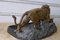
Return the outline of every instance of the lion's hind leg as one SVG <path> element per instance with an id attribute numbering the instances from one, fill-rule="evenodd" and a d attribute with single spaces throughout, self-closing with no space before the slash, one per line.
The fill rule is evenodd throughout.
<path id="1" fill-rule="evenodd" d="M 20 32 L 23 30 L 20 28 L 22 28 L 29 23 L 30 20 L 28 16 L 26 15 L 25 15 L 22 20 L 21 23 L 18 24 L 18 26 L 17 31 Z"/>

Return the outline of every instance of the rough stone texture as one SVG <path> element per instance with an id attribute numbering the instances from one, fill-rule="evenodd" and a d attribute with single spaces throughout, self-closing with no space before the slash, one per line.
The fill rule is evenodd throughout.
<path id="1" fill-rule="evenodd" d="M 51 22 L 52 23 L 48 23 L 47 21 L 42 21 L 40 24 L 40 30 L 38 30 L 34 28 L 32 23 L 28 24 L 23 28 L 22 29 L 23 32 L 17 33 L 19 32 L 15 32 L 16 27 L 15 29 L 15 27 L 16 25 L 9 26 L 8 29 L 8 33 L 9 33 L 15 37 L 20 39 L 23 40 L 40 40 L 49 36 L 57 31 L 57 29 L 55 23 Z"/>

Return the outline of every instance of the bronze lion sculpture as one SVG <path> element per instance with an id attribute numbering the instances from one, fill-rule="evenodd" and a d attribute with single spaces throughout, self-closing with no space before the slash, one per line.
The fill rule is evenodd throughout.
<path id="1" fill-rule="evenodd" d="M 25 26 L 25 25 L 29 23 L 30 19 L 34 25 L 34 26 L 37 30 L 38 28 L 40 25 L 39 25 L 41 20 L 47 20 L 49 23 L 50 17 L 50 9 L 49 5 L 44 5 L 40 8 L 36 8 L 28 11 L 24 13 L 18 25 L 16 30 L 17 32 L 21 32 L 22 31 L 21 28 Z M 13 15 L 12 17 L 14 18 L 15 24 L 17 24 L 16 21 L 16 17 Z"/>

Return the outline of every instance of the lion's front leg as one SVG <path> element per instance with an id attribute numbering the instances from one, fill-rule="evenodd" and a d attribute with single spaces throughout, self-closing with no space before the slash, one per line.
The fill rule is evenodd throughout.
<path id="1" fill-rule="evenodd" d="M 48 14 L 47 17 L 47 21 L 50 22 L 50 14 Z"/>

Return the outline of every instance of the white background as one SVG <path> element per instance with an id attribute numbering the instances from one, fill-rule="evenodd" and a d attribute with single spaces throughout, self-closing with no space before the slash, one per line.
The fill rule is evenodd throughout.
<path id="1" fill-rule="evenodd" d="M 17 3 L 5 2 L 1 2 L 0 0 L 0 12 L 4 12 L 2 13 L 0 13 L 0 18 L 0 22 L 13 22 L 13 20 L 11 16 L 1 16 L 2 15 L 10 15 L 19 14 L 21 16 L 15 16 L 17 17 L 17 21 L 18 23 L 20 19 L 24 12 L 26 12 L 28 10 L 35 8 L 41 7 L 41 5 L 35 5 L 27 4 Z M 54 7 L 50 6 L 51 10 L 51 15 L 60 15 L 60 7 Z M 51 3 L 60 4 L 60 0 L 29 0 L 32 1 L 44 2 Z M 56 20 L 54 21 L 58 23 L 59 22 L 59 18 L 53 20 Z M 21 1 L 19 0 L 6 0 L 9 1 Z"/>

